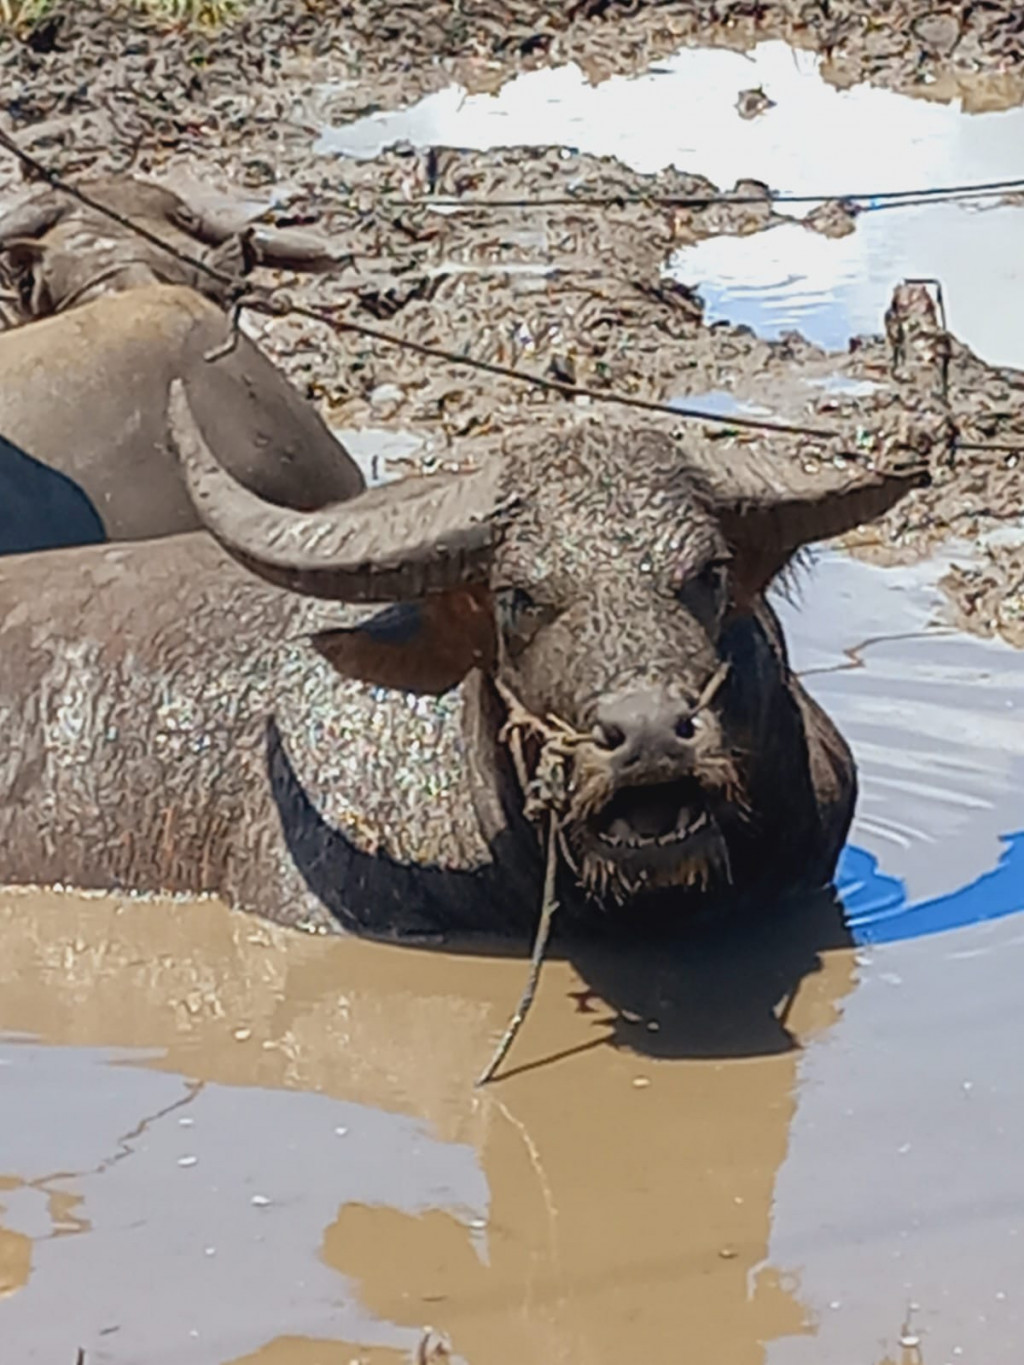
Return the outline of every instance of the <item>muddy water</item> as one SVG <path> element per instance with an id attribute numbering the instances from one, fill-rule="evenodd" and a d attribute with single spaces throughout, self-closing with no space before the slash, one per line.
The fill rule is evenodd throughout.
<path id="1" fill-rule="evenodd" d="M 908 1304 L 928 1362 L 963 1358 L 998 1365 L 1018 1358 L 1024 1254 L 1024 1171 L 1018 1159 L 1024 1088 L 1011 1043 L 1021 1026 L 1019 956 L 1024 940 L 1024 869 L 998 874 L 1002 838 L 1023 827 L 1018 708 L 1024 706 L 1024 655 L 952 633 L 938 620 L 937 566 L 887 571 L 826 554 L 802 585 L 799 609 L 784 603 L 795 659 L 859 750 L 864 792 L 842 874 L 854 935 L 828 900 L 804 907 L 752 938 L 710 937 L 672 958 L 605 961 L 597 951 L 547 965 L 538 1004 L 503 1083 L 476 1094 L 471 1082 L 523 980 L 521 962 L 466 959 L 283 933 L 212 903 L 162 905 L 13 890 L 0 898 L 0 1334 L 4 1361 L 70 1360 L 81 1343 L 92 1365 L 167 1361 L 179 1365 L 333 1365 L 404 1360 L 427 1324 L 445 1333 L 466 1362 L 570 1361 L 577 1365 L 668 1358 L 795 1365 L 895 1359 Z"/>
<path id="2" fill-rule="evenodd" d="M 460 961 L 274 933 L 215 906 L 155 906 L 39 894 L 8 895 L 0 906 L 3 955 L 0 1024 L 16 1036 L 0 1047 L 4 1124 L 0 1142 L 0 1192 L 8 1297 L 0 1306 L 0 1341 L 18 1345 L 18 1360 L 70 1360 L 73 1346 L 87 1345 L 90 1361 L 346 1362 L 364 1346 L 408 1349 L 425 1323 L 441 1327 L 468 1361 L 612 1361 L 650 1352 L 681 1334 L 736 1362 L 761 1360 L 760 1342 L 799 1329 L 803 1310 L 769 1267 L 747 1282 L 767 1253 L 773 1186 L 793 1113 L 796 1054 L 681 1062 L 647 1056 L 648 1014 L 614 1047 L 610 1011 L 567 964 L 553 963 L 516 1062 L 520 1073 L 481 1097 L 471 1087 L 501 1013 L 521 984 L 521 964 Z M 829 1026 L 855 975 L 850 954 L 834 954 L 796 996 L 789 1026 L 808 1040 Z"/>

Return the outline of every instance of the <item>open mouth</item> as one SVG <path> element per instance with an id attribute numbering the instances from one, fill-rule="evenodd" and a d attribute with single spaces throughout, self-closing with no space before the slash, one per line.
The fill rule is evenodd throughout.
<path id="1" fill-rule="evenodd" d="M 697 782 L 682 781 L 621 788 L 587 824 L 587 862 L 605 865 L 614 878 L 637 890 L 641 885 L 707 884 L 713 873 L 722 872 L 728 878 L 728 862 L 724 842 L 716 820 L 707 806 L 704 794 Z"/>

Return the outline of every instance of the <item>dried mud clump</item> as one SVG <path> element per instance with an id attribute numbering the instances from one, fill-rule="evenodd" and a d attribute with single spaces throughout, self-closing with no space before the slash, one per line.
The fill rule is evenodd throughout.
<path id="1" fill-rule="evenodd" d="M 755 119 L 775 106 L 775 102 L 770 99 L 761 87 L 741 91 L 737 97 L 736 106 L 739 116 L 746 120 Z"/>
<path id="2" fill-rule="evenodd" d="M 962 628 L 984 636 L 999 636 L 1018 648 L 1024 648 L 1024 542 L 998 548 L 990 546 L 983 550 L 982 563 L 969 566 L 955 565 L 942 581 L 942 586 L 952 601 L 955 622 Z"/>

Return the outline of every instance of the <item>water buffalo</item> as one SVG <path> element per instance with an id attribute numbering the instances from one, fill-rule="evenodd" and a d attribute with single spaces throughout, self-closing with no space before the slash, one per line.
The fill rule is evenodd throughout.
<path id="1" fill-rule="evenodd" d="M 31 502 L 32 521 L 20 519 L 13 535 L 0 523 L 0 553 L 91 541 L 82 529 L 97 521 L 110 540 L 144 539 L 198 528 L 198 519 L 182 482 L 166 426 L 166 400 L 172 378 L 185 378 L 198 416 L 227 469 L 270 502 L 310 509 L 360 493 L 364 485 L 360 471 L 309 404 L 248 338 L 212 364 L 204 358 L 223 344 L 229 329 L 218 302 L 222 287 L 130 231 L 46 187 L 0 216 L 0 255 L 17 284 L 27 324 L 0 333 L 0 434 L 17 449 L 18 459 L 0 454 L 0 508 Z M 202 217 L 164 188 L 133 181 L 84 184 L 91 194 L 192 255 L 203 240 L 238 246 L 226 233 L 233 224 Z M 246 269 L 255 261 L 291 266 L 320 266 L 327 259 L 322 245 L 297 235 L 264 233 L 240 265 Z M 85 519 L 60 514 L 69 501 L 62 481 L 70 481 L 89 511 Z M 45 489 L 48 469 L 55 489 Z"/>
<path id="2" fill-rule="evenodd" d="M 536 920 L 544 859 L 503 734 L 511 696 L 540 718 L 556 712 L 581 738 L 573 752 L 560 874 L 567 922 L 638 923 L 829 882 L 856 796 L 854 763 L 844 740 L 794 676 L 764 588 L 802 546 L 874 518 L 927 478 L 929 433 L 886 442 L 873 457 L 773 458 L 758 447 L 732 446 L 582 420 L 565 435 L 537 437 L 468 472 L 406 479 L 312 514 L 270 505 L 239 484 L 211 454 L 182 386 L 173 386 L 171 415 L 191 494 L 212 537 L 190 534 L 145 545 L 84 548 L 0 562 L 0 880 L 159 892 L 209 892 L 278 921 L 400 939 L 529 932 Z"/>
<path id="3" fill-rule="evenodd" d="M 253 213 L 229 204 L 217 212 L 190 204 L 168 187 L 130 177 L 104 177 L 84 180 L 75 186 L 86 196 L 175 248 L 179 255 L 173 255 L 103 213 L 56 188 L 38 184 L 0 213 L 0 263 L 16 290 L 23 319 L 39 319 L 114 292 L 158 283 L 187 285 L 222 305 L 232 280 L 260 264 L 287 269 L 322 269 L 337 262 L 328 245 L 313 234 L 263 227 L 250 221 Z M 179 256 L 210 265 L 220 278 L 216 278 Z"/>

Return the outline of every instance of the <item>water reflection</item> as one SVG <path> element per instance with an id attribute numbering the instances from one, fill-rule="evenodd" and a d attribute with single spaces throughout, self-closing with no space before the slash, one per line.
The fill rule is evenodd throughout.
<path id="1" fill-rule="evenodd" d="M 652 172 L 674 164 L 679 170 L 708 175 L 722 186 L 755 175 L 779 191 L 827 196 L 900 190 L 964 181 L 983 182 L 1021 175 L 1018 147 L 1024 126 L 1024 109 L 965 116 L 956 105 L 925 102 L 864 85 L 840 92 L 822 80 L 817 56 L 771 41 L 743 54 L 722 49 L 685 49 L 659 62 L 658 70 L 631 77 L 616 76 L 592 85 L 576 64 L 522 74 L 493 95 L 471 95 L 454 85 L 405 110 L 380 113 L 323 131 L 316 150 L 371 158 L 396 141 L 477 148 L 524 145 L 566 145 L 586 153 L 615 156 L 640 172 Z M 734 108 L 738 91 L 761 85 L 776 104 L 763 118 L 742 120 Z"/>
<path id="2" fill-rule="evenodd" d="M 876 944 L 905 940 L 999 918 L 1024 911 L 1024 831 L 1003 836 L 1004 850 L 995 868 L 946 895 L 910 904 L 904 882 L 879 870 L 878 860 L 865 851 L 851 846 L 844 851 L 837 874 L 837 888 L 844 903 L 852 936 L 857 943 Z"/>
<path id="3" fill-rule="evenodd" d="M 949 629 L 938 584 L 951 561 L 970 559 L 971 548 L 952 545 L 930 563 L 885 569 L 826 552 L 800 584 L 796 600 L 778 602 L 796 667 L 803 672 L 805 684 L 832 715 L 853 748 L 860 772 L 860 793 L 850 843 L 876 857 L 883 873 L 902 882 L 910 907 L 943 898 L 991 873 L 1000 861 L 1006 835 L 1024 826 L 1024 752 L 1020 740 L 1024 698 L 1024 654 L 1001 642 L 966 637 Z"/>
<path id="4" fill-rule="evenodd" d="M 667 273 L 699 291 L 710 321 L 724 320 L 746 325 L 768 339 L 794 330 L 829 350 L 845 350 L 850 336 L 876 333 L 895 284 L 907 276 L 942 279 L 950 330 L 992 365 L 1013 364 L 1024 352 L 1024 328 L 1019 319 L 1007 319 L 993 301 L 1001 297 L 1024 298 L 1024 282 L 1013 245 L 1021 223 L 1019 207 L 973 207 L 952 203 L 861 214 L 854 233 L 838 240 L 819 236 L 796 224 L 783 224 L 754 237 L 721 237 L 708 239 L 674 254 Z"/>

